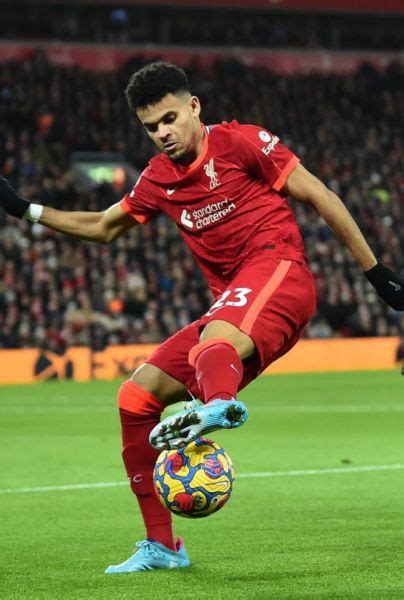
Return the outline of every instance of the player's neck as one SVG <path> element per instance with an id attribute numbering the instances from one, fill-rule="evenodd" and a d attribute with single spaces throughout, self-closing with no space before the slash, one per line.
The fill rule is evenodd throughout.
<path id="1" fill-rule="evenodd" d="M 200 122 L 200 127 L 198 131 L 197 137 L 196 152 L 195 159 L 197 159 L 200 155 L 203 149 L 205 138 L 207 134 L 204 125 Z"/>
<path id="2" fill-rule="evenodd" d="M 189 166 L 196 161 L 203 151 L 205 138 L 207 134 L 204 126 L 201 122 L 199 127 L 195 134 L 195 141 L 193 150 L 182 160 L 180 161 L 180 165 L 184 167 L 188 167 Z"/>

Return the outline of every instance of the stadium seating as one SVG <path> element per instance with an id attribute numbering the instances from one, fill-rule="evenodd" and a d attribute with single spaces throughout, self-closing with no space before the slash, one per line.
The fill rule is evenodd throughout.
<path id="1" fill-rule="evenodd" d="M 193 2 L 168 4 L 157 6 L 158 2 L 144 2 L 142 6 L 113 7 L 113 3 L 102 2 L 46 3 L 37 2 L 25 3 L 23 11 L 15 11 L 15 3 L 10 0 L 3 0 L 1 10 L 2 38 L 14 39 L 45 40 L 53 39 L 73 42 L 121 44 L 144 44 L 198 46 L 230 46 L 286 48 L 341 48 L 402 49 L 403 21 L 398 15 L 388 13 L 388 8 L 383 16 L 353 10 L 349 15 L 334 13 L 331 18 L 327 11 L 314 13 L 303 10 L 285 13 L 280 2 L 278 10 L 273 6 L 259 10 L 246 10 L 249 3 L 235 3 L 231 10 L 222 10 L 208 2 L 206 6 L 191 6 Z"/>
<path id="2" fill-rule="evenodd" d="M 138 227 L 108 246 L 101 247 L 62 236 L 35 224 L 21 223 L 2 215 L 0 219 L 0 348 L 43 346 L 56 349 L 69 345 L 89 345 L 98 350 L 115 343 L 158 342 L 199 316 L 212 301 L 200 274 L 171 223 L 162 216 L 146 228 Z M 194 70 L 191 74 L 193 89 L 202 101 L 205 124 L 234 119 L 261 124 L 277 133 L 301 158 L 303 163 L 344 199 L 379 258 L 403 275 L 404 257 L 402 134 L 399 129 L 404 77 L 403 68 L 393 64 L 381 74 L 368 65 L 352 76 L 320 75 L 280 77 L 263 68 L 246 68 L 234 61 L 217 63 L 210 72 Z M 102 151 L 119 152 L 140 170 L 154 151 L 126 104 L 122 91 L 134 62 L 118 73 L 104 74 L 53 66 L 40 54 L 25 63 L 0 65 L 0 171 L 30 199 L 66 210 L 101 210 L 119 199 L 115 191 L 104 183 L 88 194 L 73 183 L 69 173 L 69 156 L 72 151 Z M 386 307 L 376 296 L 350 255 L 313 211 L 294 203 L 318 286 L 319 312 L 305 332 L 307 337 L 397 335 L 404 330 L 403 317 Z"/>

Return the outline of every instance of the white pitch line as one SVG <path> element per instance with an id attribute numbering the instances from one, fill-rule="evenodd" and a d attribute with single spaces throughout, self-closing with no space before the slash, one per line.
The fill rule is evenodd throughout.
<path id="1" fill-rule="evenodd" d="M 350 467 L 327 468 L 316 470 L 313 469 L 307 470 L 273 471 L 265 472 L 246 473 L 236 474 L 236 478 L 267 478 L 271 477 L 294 476 L 320 475 L 325 474 L 355 473 L 360 472 L 382 471 L 393 470 L 399 470 L 404 469 L 404 464 L 393 464 L 391 465 L 378 465 L 372 466 Z"/>
<path id="2" fill-rule="evenodd" d="M 251 478 L 262 478 L 312 475 L 335 474 L 368 472 L 398 470 L 404 469 L 404 464 L 392 464 L 390 465 L 382 465 L 351 467 L 345 467 L 303 470 L 275 471 L 244 473 L 236 473 L 236 479 Z M 0 489 L 0 494 L 28 493 L 80 490 L 85 489 L 110 488 L 124 486 L 128 486 L 127 481 L 121 481 L 117 482 L 103 482 L 82 484 L 78 484 L 55 486 L 33 487 L 9 488 Z"/>

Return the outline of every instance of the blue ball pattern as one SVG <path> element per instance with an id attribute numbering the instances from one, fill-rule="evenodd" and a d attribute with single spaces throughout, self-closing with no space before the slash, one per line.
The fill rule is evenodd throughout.
<path id="1" fill-rule="evenodd" d="M 154 483 L 157 495 L 164 506 L 179 516 L 196 518 L 205 517 L 219 510 L 229 499 L 233 486 L 235 475 L 231 459 L 222 447 L 215 442 L 205 438 L 199 438 L 184 448 L 176 450 L 165 450 L 158 457 L 154 471 Z"/>

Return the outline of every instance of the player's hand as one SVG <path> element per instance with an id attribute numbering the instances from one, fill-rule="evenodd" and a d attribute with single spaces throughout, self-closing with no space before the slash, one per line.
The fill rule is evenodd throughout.
<path id="1" fill-rule="evenodd" d="M 386 266 L 379 262 L 372 268 L 364 273 L 370 283 L 374 286 L 379 296 L 390 306 L 396 310 L 400 311 L 404 310 L 404 281 Z"/>
<path id="2" fill-rule="evenodd" d="M 30 203 L 26 200 L 19 196 L 16 192 L 10 185 L 6 179 L 0 176 L 0 207 L 8 214 L 16 217 L 21 219 L 28 208 Z"/>

